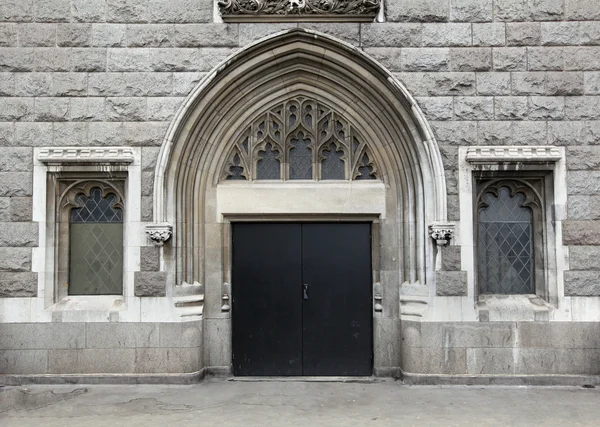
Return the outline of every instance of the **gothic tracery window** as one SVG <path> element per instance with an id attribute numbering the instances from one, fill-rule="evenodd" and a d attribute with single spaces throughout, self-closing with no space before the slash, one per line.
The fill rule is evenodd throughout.
<path id="1" fill-rule="evenodd" d="M 543 252 L 540 248 L 542 236 L 540 229 L 541 204 L 533 189 L 522 182 L 515 180 L 500 180 L 486 184 L 479 196 L 478 203 L 477 236 L 478 280 L 480 292 L 484 294 L 536 294 L 536 263 L 543 264 Z"/>
<path id="2" fill-rule="evenodd" d="M 67 188 L 59 208 L 58 224 L 59 228 L 59 281 L 66 286 L 64 291 L 71 295 L 116 295 L 123 293 L 123 265 L 124 247 L 123 208 L 122 192 L 105 181 L 80 181 L 72 184 L 67 180 L 62 184 Z M 121 186 L 121 182 L 115 181 L 116 185 Z"/>
<path id="3" fill-rule="evenodd" d="M 343 116 L 334 110 L 312 99 L 301 97 L 296 97 L 273 107 L 253 121 L 238 140 L 230 153 L 228 161 L 223 170 L 222 179 L 231 180 L 347 180 L 353 179 L 372 180 L 379 178 L 373 155 L 368 146 Z"/>
<path id="4" fill-rule="evenodd" d="M 103 194 L 102 188 L 96 187 L 91 190 L 90 195 L 80 194 L 76 200 L 80 207 L 71 209 L 70 228 L 70 254 L 69 293 L 78 295 L 89 294 L 95 295 L 102 294 L 122 294 L 123 262 L 123 219 L 122 210 L 119 206 L 117 197 L 114 193 Z"/>
<path id="5" fill-rule="evenodd" d="M 311 140 L 300 131 L 295 137 L 290 140 L 289 159 L 290 166 L 289 179 L 312 179 L 313 175 L 313 167 L 312 169 L 313 162 L 312 155 Z"/>
<path id="6" fill-rule="evenodd" d="M 328 179 L 344 179 L 345 175 L 343 157 L 343 150 L 337 148 L 337 147 L 333 142 L 324 147 L 322 154 L 323 158 L 321 164 L 321 178 L 325 180 Z"/>

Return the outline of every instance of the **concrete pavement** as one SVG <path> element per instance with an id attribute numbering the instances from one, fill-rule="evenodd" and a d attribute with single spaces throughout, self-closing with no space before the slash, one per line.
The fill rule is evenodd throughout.
<path id="1" fill-rule="evenodd" d="M 404 426 L 441 426 L 464 425 L 489 426 L 553 426 L 600 425 L 600 389 L 548 387 L 408 386 L 393 380 L 372 380 L 352 382 L 260 381 L 232 381 L 212 379 L 195 385 L 183 386 L 153 385 L 69 385 L 6 387 L 0 388 L 0 423 L 1 427 L 26 426 L 42 427 L 74 425 L 90 427 L 101 426 L 171 426 L 191 425 L 214 426 Z"/>

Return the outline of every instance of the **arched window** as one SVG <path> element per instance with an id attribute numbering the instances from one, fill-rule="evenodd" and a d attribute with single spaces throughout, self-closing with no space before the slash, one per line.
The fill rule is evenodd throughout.
<path id="1" fill-rule="evenodd" d="M 66 181 L 61 181 L 61 186 L 65 189 L 58 210 L 59 249 L 58 256 L 59 261 L 58 278 L 61 287 L 59 295 L 118 295 L 123 293 L 124 246 L 122 189 L 114 187 L 110 183 L 102 181 Z M 121 181 L 116 180 L 115 184 L 122 188 Z"/>
<path id="2" fill-rule="evenodd" d="M 247 128 L 238 140 L 230 153 L 221 175 L 223 180 L 348 180 L 352 179 L 367 180 L 379 179 L 378 170 L 369 147 L 361 138 L 357 131 L 335 110 L 309 98 L 297 97 L 288 100 L 259 115 Z"/>
<path id="3" fill-rule="evenodd" d="M 257 160 L 257 179 L 272 179 L 270 180 L 280 179 L 280 173 L 281 163 L 278 154 L 277 150 L 273 149 L 273 145 L 271 143 L 267 143 L 264 150 L 261 150 L 261 153 Z"/>
<path id="4" fill-rule="evenodd" d="M 90 195 L 79 194 L 76 200 L 80 207 L 71 209 L 70 222 L 70 258 L 69 281 L 69 294 L 77 295 L 122 294 L 123 264 L 123 220 L 122 209 L 116 206 L 118 198 L 113 193 L 104 194 L 101 188 L 93 187 Z"/>
<path id="5" fill-rule="evenodd" d="M 345 178 L 344 162 L 343 157 L 343 150 L 337 148 L 333 142 L 324 147 L 322 154 L 321 171 L 321 178 L 325 180 L 331 179 L 333 180 L 337 179 L 340 180 Z"/>
<path id="6" fill-rule="evenodd" d="M 542 233 L 539 229 L 541 225 L 541 210 L 539 200 L 534 189 L 525 182 L 514 180 L 490 180 L 483 185 L 478 197 L 477 233 L 478 279 L 479 291 L 483 294 L 535 294 L 537 284 L 544 278 L 536 277 L 536 263 L 543 264 L 543 249 L 536 253 L 536 244 L 541 246 Z"/>
<path id="7" fill-rule="evenodd" d="M 296 136 L 292 138 L 289 151 L 290 164 L 289 179 L 312 179 L 313 175 L 313 158 L 310 138 L 306 137 L 303 132 L 299 132 Z"/>

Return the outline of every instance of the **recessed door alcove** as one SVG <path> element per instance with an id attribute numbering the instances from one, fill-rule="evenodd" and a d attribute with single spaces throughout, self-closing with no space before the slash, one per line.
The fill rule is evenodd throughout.
<path id="1" fill-rule="evenodd" d="M 446 221 L 446 189 L 441 157 L 432 133 L 416 103 L 395 77 L 375 61 L 351 45 L 313 31 L 294 29 L 270 36 L 243 49 L 218 66 L 195 88 L 177 114 L 161 147 L 155 175 L 154 221 L 173 224 L 173 238 L 164 250 L 164 266 L 169 282 L 169 295 L 176 295 L 181 284 L 198 282 L 204 287 L 204 366 L 230 373 L 232 364 L 231 313 L 225 299 L 231 279 L 231 221 L 245 216 L 263 221 L 302 221 L 308 218 L 346 219 L 363 215 L 377 222 L 377 259 L 373 259 L 373 281 L 380 283 L 381 308 L 373 312 L 374 368 L 377 374 L 390 374 L 400 366 L 399 288 L 403 283 L 433 286 L 434 270 L 434 248 L 427 234 L 428 224 Z M 279 179 L 263 181 L 253 174 L 258 160 L 269 150 L 281 157 L 281 165 L 286 165 L 285 141 L 281 143 L 279 154 L 257 137 L 255 141 L 259 159 L 245 152 L 243 134 L 278 105 L 286 105 L 291 100 L 307 100 L 335 113 L 351 135 L 357 136 L 358 146 L 338 139 L 321 151 L 312 151 L 315 168 L 323 167 L 322 160 L 336 150 L 345 163 L 333 180 L 326 180 L 317 169 L 302 175 L 303 179 L 295 180 L 289 172 L 280 172 Z M 361 156 L 359 146 L 369 150 L 366 158 Z M 363 172 L 375 179 L 357 179 Z M 228 179 L 233 174 L 247 179 Z M 357 153 L 349 152 L 355 145 Z"/>
<path id="2" fill-rule="evenodd" d="M 371 224 L 362 222 L 315 222 L 311 223 L 235 222 L 232 226 L 232 263 L 233 375 L 291 376 L 342 375 L 363 376 L 372 374 Z"/>

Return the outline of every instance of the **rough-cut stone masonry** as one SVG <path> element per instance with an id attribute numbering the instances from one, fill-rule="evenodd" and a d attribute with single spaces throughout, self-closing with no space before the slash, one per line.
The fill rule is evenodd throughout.
<path id="1" fill-rule="evenodd" d="M 4 1 L 0 6 L 0 143 L 8 148 L 1 158 L 0 196 L 30 196 L 27 172 L 31 170 L 31 150 L 23 147 L 51 145 L 143 145 L 147 185 L 151 176 L 153 156 L 167 125 L 185 95 L 203 75 L 236 49 L 272 32 L 298 25 L 326 32 L 360 47 L 397 73 L 428 115 L 448 162 L 447 168 L 452 170 L 456 144 L 523 144 L 588 145 L 584 151 L 570 149 L 570 170 L 597 170 L 599 118 L 598 99 L 600 92 L 600 22 L 578 20 L 598 18 L 594 1 L 569 0 L 425 1 L 388 1 L 386 23 L 364 24 L 213 24 L 212 3 L 206 0 L 168 1 L 65 1 Z M 149 184 L 144 189 L 145 220 L 149 218 Z M 21 219 L 3 209 L 1 218 Z M 25 201 L 2 200 L 2 206 Z"/>
<path id="2" fill-rule="evenodd" d="M 36 295 L 38 275 L 32 272 L 32 247 L 39 246 L 38 224 L 32 222 L 34 148 L 46 146 L 141 146 L 141 221 L 152 221 L 153 183 L 158 149 L 176 112 L 195 85 L 223 59 L 266 35 L 298 26 L 332 35 L 366 52 L 394 73 L 416 99 L 430 123 L 442 153 L 447 180 L 449 221 L 459 221 L 458 147 L 470 145 L 553 145 L 566 147 L 568 214 L 561 229 L 570 264 L 564 279 L 565 295 L 600 296 L 600 42 L 600 5 L 597 0 L 384 0 L 384 23 L 220 23 L 212 0 L 0 0 L 0 297 L 24 297 Z M 160 272 L 159 253 L 152 248 L 142 248 L 141 272 L 137 272 L 136 294 L 165 295 L 164 272 Z M 438 276 L 446 279 L 436 295 L 466 295 L 466 288 L 458 250 L 449 250 Z"/>

